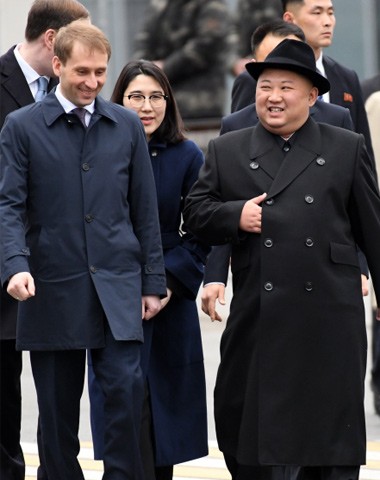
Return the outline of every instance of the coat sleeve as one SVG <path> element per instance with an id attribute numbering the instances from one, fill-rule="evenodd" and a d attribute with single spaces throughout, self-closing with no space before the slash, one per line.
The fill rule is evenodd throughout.
<path id="1" fill-rule="evenodd" d="M 191 233 L 187 229 L 186 225 L 182 224 L 181 230 L 182 230 L 181 242 L 173 248 L 168 249 L 165 253 L 165 265 L 167 273 L 167 279 L 168 287 L 172 289 L 176 294 L 190 299 L 195 301 L 204 273 L 204 266 L 210 247 L 203 243 Z M 191 188 L 198 177 L 200 167 L 203 163 L 203 153 L 197 148 L 194 156 L 188 168 L 182 189 L 182 197 L 186 198 Z"/>
<path id="2" fill-rule="evenodd" d="M 380 197 L 377 184 L 372 167 L 371 160 L 368 154 L 363 136 L 360 135 L 357 148 L 355 171 L 353 175 L 353 180 L 352 191 L 349 206 L 349 213 L 353 232 L 357 244 L 364 254 L 367 260 L 375 291 L 378 305 L 380 297 L 380 258 L 379 254 L 378 241 L 380 237 Z"/>
<path id="3" fill-rule="evenodd" d="M 3 286 L 11 276 L 21 271 L 29 271 L 28 259 L 29 255 L 29 250 L 26 245 L 25 228 L 24 222 L 26 210 L 27 192 L 28 160 L 26 154 L 26 149 L 21 138 L 27 137 L 19 135 L 20 126 L 13 119 L 13 113 L 8 118 L 0 134 L 0 218 L 1 244 L 0 248 L 1 254 L 1 281 Z"/>
<path id="4" fill-rule="evenodd" d="M 165 272 L 158 215 L 158 210 L 155 183 L 152 170 L 151 163 L 144 132 L 142 125 L 136 125 L 137 130 L 137 134 L 135 138 L 132 162 L 131 163 L 130 176 L 129 195 L 128 199 L 131 211 L 131 218 L 135 234 L 139 241 L 141 246 L 142 256 L 142 295 L 153 295 L 166 296 L 166 287 Z"/>
<path id="5" fill-rule="evenodd" d="M 184 211 L 184 220 L 190 231 L 197 236 L 210 245 L 219 245 L 227 243 L 239 243 L 241 233 L 239 226 L 241 212 L 247 200 L 223 201 L 221 195 L 220 174 L 218 166 L 218 157 L 215 145 L 216 140 L 210 140 L 205 163 L 201 169 L 198 180 L 194 185 L 187 198 Z"/>

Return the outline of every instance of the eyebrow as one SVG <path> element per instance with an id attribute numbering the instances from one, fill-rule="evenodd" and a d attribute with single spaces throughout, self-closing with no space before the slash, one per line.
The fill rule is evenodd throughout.
<path id="1" fill-rule="evenodd" d="M 155 94 L 161 94 L 165 95 L 164 94 L 162 91 L 158 90 L 154 90 L 149 93 L 150 95 Z M 144 94 L 142 90 L 134 90 L 129 93 L 131 94 L 142 94 L 142 95 Z"/>

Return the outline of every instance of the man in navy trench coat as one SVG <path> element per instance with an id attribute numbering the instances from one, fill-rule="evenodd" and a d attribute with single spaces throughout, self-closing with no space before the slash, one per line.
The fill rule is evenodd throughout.
<path id="1" fill-rule="evenodd" d="M 142 340 L 142 317 L 149 319 L 160 310 L 160 298 L 167 294 L 157 211 L 155 186 L 143 128 L 137 116 L 123 108 L 105 101 L 97 96 L 105 81 L 110 49 L 108 41 L 99 29 L 84 22 L 75 22 L 60 31 L 55 40 L 54 72 L 60 79 L 60 85 L 42 101 L 12 113 L 7 118 L 0 138 L 1 172 L 0 197 L 1 237 L 1 281 L 8 284 L 8 293 L 20 301 L 17 331 L 17 349 L 31 350 L 31 362 L 38 399 L 42 442 L 41 454 L 48 479 L 83 480 L 83 475 L 76 457 L 79 451 L 78 430 L 80 397 L 83 389 L 86 349 L 91 349 L 94 368 L 106 397 L 106 422 L 104 468 L 104 479 L 141 479 L 143 475 L 139 455 L 139 430 L 143 391 L 143 381 L 140 368 L 140 344 Z M 83 123 L 72 109 L 85 106 Z"/>

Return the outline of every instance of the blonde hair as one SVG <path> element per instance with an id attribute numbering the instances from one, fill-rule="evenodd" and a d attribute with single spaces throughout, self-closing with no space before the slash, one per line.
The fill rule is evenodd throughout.
<path id="1" fill-rule="evenodd" d="M 107 54 L 109 60 L 111 56 L 111 46 L 105 34 L 97 27 L 87 22 L 80 20 L 78 20 L 60 29 L 55 39 L 54 46 L 54 53 L 64 65 L 72 54 L 73 47 L 75 42 L 79 42 L 88 47 L 91 51 L 96 50 Z"/>

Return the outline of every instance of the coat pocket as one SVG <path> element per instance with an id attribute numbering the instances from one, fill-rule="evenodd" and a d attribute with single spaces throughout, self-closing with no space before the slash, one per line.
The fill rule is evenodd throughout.
<path id="1" fill-rule="evenodd" d="M 338 264 L 344 264 L 359 267 L 358 251 L 355 246 L 351 245 L 341 244 L 333 242 L 330 242 L 330 257 L 332 262 Z"/>

